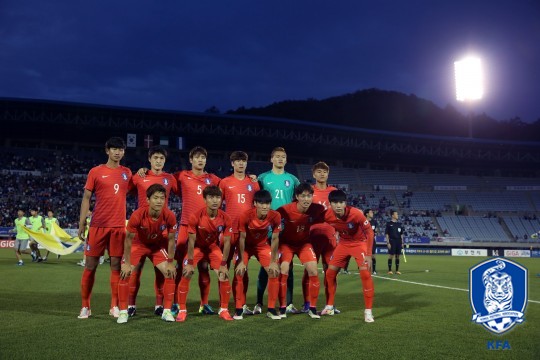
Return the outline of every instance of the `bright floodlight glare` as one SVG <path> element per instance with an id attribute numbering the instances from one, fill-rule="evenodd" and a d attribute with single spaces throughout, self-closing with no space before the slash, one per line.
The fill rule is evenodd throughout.
<path id="1" fill-rule="evenodd" d="M 482 98 L 483 94 L 483 79 L 482 68 L 480 59 L 471 57 L 455 62 L 456 94 L 456 98 L 458 101 L 477 100 Z"/>

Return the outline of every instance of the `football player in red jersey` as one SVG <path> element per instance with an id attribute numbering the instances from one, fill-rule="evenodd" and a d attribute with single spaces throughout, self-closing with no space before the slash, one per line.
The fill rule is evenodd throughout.
<path id="1" fill-rule="evenodd" d="M 282 318 L 276 313 L 275 304 L 278 296 L 279 286 L 279 270 L 278 259 L 279 233 L 281 229 L 281 217 L 278 212 L 270 209 L 272 200 L 271 194 L 265 190 L 259 190 L 254 195 L 254 204 L 255 208 L 246 210 L 240 217 L 238 226 L 240 234 L 238 245 L 238 253 L 235 270 L 235 277 L 236 281 L 232 285 L 236 287 L 235 297 L 236 311 L 233 317 L 236 321 L 242 319 L 245 313 L 246 291 L 244 279 L 247 272 L 247 265 L 251 256 L 255 256 L 261 265 L 267 272 L 269 276 L 268 289 L 268 308 L 267 317 L 277 321 Z M 270 246 L 268 243 L 268 234 L 270 231 L 271 235 Z"/>
<path id="2" fill-rule="evenodd" d="M 148 206 L 146 190 L 152 185 L 160 184 L 165 188 L 165 206 L 168 207 L 168 201 L 171 192 L 179 194 L 177 182 L 173 175 L 163 171 L 168 153 L 166 149 L 158 145 L 150 148 L 148 152 L 148 160 L 150 164 L 150 169 L 144 173 L 144 176 L 133 176 L 133 182 L 137 192 L 138 200 L 138 208 Z M 129 302 L 128 313 L 130 317 L 136 315 L 136 300 L 140 285 L 140 279 L 146 256 L 142 256 L 139 262 L 135 264 L 133 269 L 129 278 Z M 154 267 L 155 275 L 154 287 L 156 296 L 154 314 L 161 316 L 163 312 L 163 289 L 165 278 L 162 273 L 158 268 Z M 133 238 L 133 247 L 136 248 L 142 244 L 137 235 Z"/>
<path id="3" fill-rule="evenodd" d="M 324 217 L 325 222 L 333 226 L 338 233 L 339 237 L 338 243 L 334 251 L 325 275 L 327 280 L 329 297 L 326 306 L 321 313 L 323 315 L 332 315 L 334 308 L 334 300 L 336 289 L 336 278 L 339 268 L 343 267 L 351 256 L 355 259 L 360 271 L 360 276 L 362 283 L 365 306 L 364 316 L 365 322 L 374 322 L 372 311 L 374 292 L 374 286 L 371 274 L 371 268 L 372 264 L 371 259 L 374 235 L 371 225 L 361 210 L 355 208 L 347 205 L 346 193 L 341 190 L 334 190 L 329 195 L 330 209 L 326 210 Z"/>
<path id="4" fill-rule="evenodd" d="M 221 179 L 216 175 L 207 173 L 205 169 L 207 158 L 207 152 L 205 148 L 197 146 L 190 150 L 189 156 L 189 160 L 192 166 L 191 170 L 183 170 L 174 174 L 181 191 L 182 203 L 182 210 L 176 248 L 175 259 L 177 260 L 178 272 L 182 274 L 182 268 L 187 249 L 188 235 L 188 221 L 191 215 L 196 212 L 205 207 L 205 201 L 202 195 L 204 188 L 210 185 L 218 185 Z M 210 288 L 210 277 L 208 269 L 208 264 L 205 260 L 198 263 L 199 277 L 199 284 L 201 300 L 199 309 L 199 313 L 204 314 L 214 314 L 212 307 L 208 304 L 208 300 Z M 177 276 L 177 283 L 180 279 Z"/>
<path id="5" fill-rule="evenodd" d="M 228 306 L 231 288 L 226 260 L 230 249 L 230 240 L 232 233 L 232 225 L 230 217 L 220 209 L 222 201 L 222 194 L 220 188 L 212 185 L 205 188 L 202 194 L 206 206 L 191 215 L 188 222 L 188 246 L 181 280 L 178 286 L 177 293 L 180 308 L 176 320 L 180 322 L 185 321 L 187 314 L 187 307 L 186 303 L 189 290 L 190 281 L 194 271 L 194 266 L 201 260 L 208 261 L 218 276 L 220 300 L 220 309 L 218 313 L 221 318 L 228 321 L 233 320 L 228 311 Z M 218 244 L 221 234 L 224 244 L 222 252 Z"/>
<path id="6" fill-rule="evenodd" d="M 176 321 L 171 311 L 174 296 L 176 271 L 173 261 L 175 242 L 175 236 L 177 228 L 176 215 L 166 207 L 166 188 L 160 184 L 153 184 L 146 190 L 147 205 L 138 208 L 131 216 L 128 222 L 124 248 L 124 258 L 121 267 L 121 279 L 119 283 L 119 304 L 120 312 L 117 323 L 126 323 L 128 319 L 128 307 L 129 279 L 132 272 L 141 261 L 148 257 L 165 278 L 164 285 L 164 309 L 162 313 L 162 319 L 169 322 Z M 138 246 L 131 246 L 136 235 L 138 239 Z"/>
<path id="7" fill-rule="evenodd" d="M 231 218 L 233 225 L 233 234 L 231 238 L 231 247 L 227 261 L 227 266 L 230 267 L 230 263 L 236 251 L 238 238 L 238 222 L 241 215 L 242 214 L 253 207 L 254 193 L 260 189 L 256 177 L 251 176 L 247 176 L 246 172 L 248 157 L 247 153 L 240 151 L 235 151 L 230 154 L 230 159 L 233 170 L 233 174 L 220 180 L 219 186 L 223 194 L 224 206 L 224 210 Z M 233 298 L 237 297 L 236 291 L 238 278 L 235 276 L 233 280 Z M 243 303 L 243 315 L 251 315 L 254 313 Z M 243 279 L 244 287 L 244 292 L 247 291 L 247 286 L 249 279 L 246 271 Z"/>
<path id="8" fill-rule="evenodd" d="M 122 138 L 114 137 L 106 141 L 105 150 L 108 157 L 107 163 L 92 168 L 88 175 L 81 204 L 78 237 L 85 240 L 86 217 L 90 207 L 90 200 L 93 194 L 96 199 L 85 248 L 86 262 L 81 281 L 82 308 L 78 317 L 80 319 L 85 319 L 91 316 L 90 300 L 99 258 L 107 248 L 111 261 L 111 275 L 110 279 L 111 293 L 111 305 L 110 316 L 119 317 L 118 300 L 118 283 L 120 276 L 120 267 L 125 235 L 126 209 L 126 195 L 133 186 L 131 181 L 132 175 L 131 170 L 119 164 L 125 153 L 126 145 Z"/>
<path id="9" fill-rule="evenodd" d="M 281 272 L 279 297 L 280 303 L 280 314 L 282 318 L 286 317 L 286 302 L 287 280 L 291 263 L 294 255 L 298 257 L 304 266 L 308 273 L 309 279 L 309 293 L 310 307 L 308 314 L 311 318 L 316 319 L 320 318 L 316 311 L 316 307 L 319 291 L 320 284 L 318 274 L 316 256 L 312 246 L 309 240 L 311 225 L 322 222 L 322 216 L 325 210 L 323 205 L 313 203 L 313 188 L 308 184 L 304 183 L 299 185 L 295 188 L 295 197 L 297 201 L 283 206 L 277 209 L 281 216 L 283 229 L 279 237 L 280 267 Z"/>
<path id="10" fill-rule="evenodd" d="M 315 224 L 311 227 L 310 240 L 317 258 L 317 263 L 321 258 L 323 267 L 323 271 L 326 271 L 330 259 L 336 245 L 335 229 L 324 222 L 319 224 Z M 313 196 L 313 203 L 324 205 L 325 209 L 329 208 L 328 197 L 329 192 L 338 189 L 328 185 L 329 167 L 326 163 L 321 161 L 315 164 L 312 168 L 312 175 L 316 182 L 313 186 L 314 193 Z M 305 269 L 302 281 L 302 286 L 304 298 L 304 303 L 302 312 L 307 313 L 310 307 L 309 296 L 309 276 Z M 328 297 L 327 282 L 325 278 L 324 282 L 326 299 Z M 340 313 L 336 308 L 335 313 Z"/>

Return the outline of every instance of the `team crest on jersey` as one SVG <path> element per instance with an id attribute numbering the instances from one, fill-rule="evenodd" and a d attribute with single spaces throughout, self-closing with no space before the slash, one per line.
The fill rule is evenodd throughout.
<path id="1" fill-rule="evenodd" d="M 160 231 L 164 231 L 166 229 L 166 225 L 164 224 L 163 223 L 160 227 Z"/>
<path id="2" fill-rule="evenodd" d="M 164 178 L 163 180 L 163 184 L 166 186 L 170 185 L 169 184 L 169 183 L 168 179 Z"/>
<path id="3" fill-rule="evenodd" d="M 507 259 L 499 258 L 494 258 L 478 264 L 470 269 L 469 280 L 470 301 L 473 312 L 472 321 L 483 326 L 488 330 L 497 334 L 503 333 L 509 330 L 515 325 L 524 322 L 524 312 L 527 305 L 528 289 L 527 276 L 528 270 L 521 265 Z"/>
<path id="4" fill-rule="evenodd" d="M 350 229 L 353 229 L 354 227 L 354 223 L 350 222 L 351 223 L 347 223 L 347 227 Z"/>
<path id="5" fill-rule="evenodd" d="M 309 223 L 313 223 L 313 217 L 310 216 L 308 220 Z"/>
<path id="6" fill-rule="evenodd" d="M 205 181 L 206 184 L 209 185 L 210 185 L 211 182 L 209 178 L 206 178 Z"/>
<path id="7" fill-rule="evenodd" d="M 251 184 L 249 184 L 247 185 L 247 189 L 250 193 L 253 189 L 253 188 Z"/>
<path id="8" fill-rule="evenodd" d="M 127 181 L 128 179 L 128 177 L 126 173 L 122 173 L 122 177 L 124 181 Z"/>
<path id="9" fill-rule="evenodd" d="M 217 232 L 222 232 L 224 230 L 224 226 L 223 225 L 219 225 L 217 229 L 219 231 Z"/>
<path id="10" fill-rule="evenodd" d="M 290 181 L 289 180 L 286 180 L 285 179 L 284 184 L 286 187 L 290 187 Z"/>

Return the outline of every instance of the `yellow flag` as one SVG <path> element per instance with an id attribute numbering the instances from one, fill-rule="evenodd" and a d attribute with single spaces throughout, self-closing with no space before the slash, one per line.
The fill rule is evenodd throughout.
<path id="1" fill-rule="evenodd" d="M 36 241 L 46 249 L 49 251 L 59 255 L 65 255 L 73 253 L 83 242 L 77 237 L 71 237 L 62 229 L 55 223 L 53 223 L 52 231 L 48 234 L 34 231 L 23 226 L 23 230 L 27 233 Z M 64 243 L 69 244 L 69 246 L 64 245 Z"/>

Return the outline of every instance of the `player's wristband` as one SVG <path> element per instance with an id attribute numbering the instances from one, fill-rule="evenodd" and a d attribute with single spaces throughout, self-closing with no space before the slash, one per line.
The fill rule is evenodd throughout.
<path id="1" fill-rule="evenodd" d="M 175 260 L 173 259 L 172 259 L 168 258 L 167 261 L 169 263 L 171 263 Z"/>
<path id="2" fill-rule="evenodd" d="M 226 266 L 227 264 L 227 262 L 225 261 L 221 261 L 221 266 Z"/>
<path id="3" fill-rule="evenodd" d="M 187 262 L 188 265 L 193 265 L 194 264 L 194 260 L 192 259 L 188 259 Z"/>

